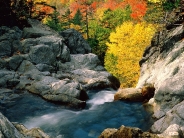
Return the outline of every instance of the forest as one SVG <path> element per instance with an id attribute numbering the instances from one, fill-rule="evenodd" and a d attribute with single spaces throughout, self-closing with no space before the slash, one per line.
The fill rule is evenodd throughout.
<path id="1" fill-rule="evenodd" d="M 0 26 L 18 26 L 19 28 L 23 28 L 27 26 L 27 19 L 32 18 L 37 19 L 58 32 L 71 28 L 73 28 L 80 32 L 90 45 L 93 53 L 97 55 L 107 71 L 111 73 L 121 81 L 121 87 L 134 87 L 139 79 L 140 71 L 139 62 L 146 47 L 150 45 L 151 41 L 155 33 L 163 28 L 166 22 L 171 22 L 167 18 L 168 12 L 178 7 L 181 0 L 79 0 L 81 1 L 73 0 L 0 0 Z"/>

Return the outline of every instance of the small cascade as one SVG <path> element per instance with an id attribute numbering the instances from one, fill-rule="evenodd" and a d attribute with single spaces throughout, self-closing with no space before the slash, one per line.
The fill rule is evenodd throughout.
<path id="1" fill-rule="evenodd" d="M 15 106 L 10 106 L 6 108 L 9 109 L 3 113 L 7 116 L 10 115 L 10 121 L 16 121 L 23 124 L 28 128 L 39 127 L 44 131 L 51 136 L 58 138 L 97 138 L 100 134 L 105 128 L 117 128 L 123 125 L 127 126 L 138 127 L 146 131 L 153 124 L 150 120 L 150 114 L 145 111 L 141 103 L 130 103 L 117 101 L 113 103 L 113 99 L 115 91 L 113 90 L 103 90 L 97 91 L 93 90 L 88 92 L 89 98 L 91 99 L 87 101 L 87 105 L 86 109 L 80 110 L 70 110 L 55 104 L 49 103 L 45 101 L 39 97 L 28 94 L 26 93 L 22 99 L 17 99 Z M 12 112 L 14 115 L 13 117 Z"/>

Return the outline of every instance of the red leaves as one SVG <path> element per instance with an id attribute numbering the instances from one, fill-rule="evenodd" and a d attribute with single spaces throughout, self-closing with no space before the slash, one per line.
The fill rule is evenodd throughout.
<path id="1" fill-rule="evenodd" d="M 146 14 L 147 8 L 147 4 L 145 0 L 125 0 L 125 2 L 129 5 L 130 5 L 132 12 L 131 17 L 136 20 L 141 20 L 144 15 Z"/>
<path id="2" fill-rule="evenodd" d="M 44 13 L 49 14 L 53 13 L 53 9 L 51 7 L 47 6 L 42 6 L 40 9 L 40 11 Z"/>
<path id="3" fill-rule="evenodd" d="M 117 0 L 109 0 L 104 3 L 101 3 L 101 6 L 99 7 L 102 7 L 106 9 L 114 10 L 118 8 L 124 8 L 125 6 L 125 2 L 121 2 Z"/>
<path id="4" fill-rule="evenodd" d="M 96 10 L 98 4 L 99 3 L 95 1 L 91 3 L 89 2 L 87 1 L 89 0 L 79 0 L 81 1 L 76 1 L 71 3 L 70 6 L 70 10 L 72 11 L 71 16 L 73 17 L 76 13 L 78 9 L 80 10 L 82 14 L 86 14 L 86 12 L 92 12 Z"/>

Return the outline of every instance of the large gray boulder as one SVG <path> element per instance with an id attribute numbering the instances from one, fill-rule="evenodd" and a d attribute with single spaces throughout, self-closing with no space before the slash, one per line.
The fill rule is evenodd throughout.
<path id="1" fill-rule="evenodd" d="M 19 74 L 14 71 L 4 70 L 0 70 L 0 86 L 1 88 L 5 88 L 8 87 L 8 82 L 10 82 L 12 80 L 19 79 Z"/>
<path id="2" fill-rule="evenodd" d="M 81 34 L 77 31 L 74 29 L 69 29 L 65 30 L 61 32 L 60 31 L 60 35 L 64 37 L 66 45 L 67 45 L 70 50 L 71 54 L 86 54 L 91 52 L 91 48 L 89 44 L 85 41 L 82 35 L 83 34 Z"/>
<path id="3" fill-rule="evenodd" d="M 151 129 L 154 132 L 159 133 L 163 133 L 169 126 L 174 124 L 179 125 L 180 128 L 184 127 L 183 121 L 183 117 L 180 110 L 184 105 L 182 101 L 184 100 L 184 84 L 183 80 L 184 80 L 183 74 L 184 70 L 184 47 L 183 49 L 184 43 L 183 39 L 184 33 L 184 27 L 182 24 L 176 27 L 175 27 L 170 30 L 165 30 L 159 33 L 155 37 L 152 41 L 152 45 L 147 48 L 144 53 L 142 60 L 140 61 L 141 69 L 141 75 L 137 84 L 137 88 L 141 88 L 145 83 L 149 83 L 153 84 L 156 90 L 153 99 L 150 100 L 149 104 L 153 106 L 154 112 L 154 117 L 159 121 L 156 121 Z M 182 128 L 182 132 L 184 132 L 183 130 Z"/>
<path id="4" fill-rule="evenodd" d="M 53 52 L 52 51 L 52 50 L 49 46 L 45 45 L 37 45 L 33 47 L 31 47 L 29 54 L 30 61 L 34 64 L 42 64 L 40 63 L 50 65 L 55 61 L 55 57 Z"/>
<path id="5" fill-rule="evenodd" d="M 1 27 L 0 28 L 0 57 L 4 57 L 11 56 L 18 51 L 22 51 L 20 43 L 21 36 L 22 34 L 21 30 L 20 30 L 16 27 L 10 28 L 3 26 Z"/>
<path id="6" fill-rule="evenodd" d="M 85 90 L 105 88 L 110 87 L 115 89 L 119 88 L 120 84 L 118 80 L 111 74 L 107 72 L 101 64 L 97 56 L 97 55 L 90 53 L 88 54 L 71 54 L 71 58 L 70 62 L 66 62 L 65 64 L 60 63 L 59 66 L 59 70 L 63 72 L 62 73 L 63 75 L 59 76 L 59 78 L 62 78 L 64 75 L 64 73 L 67 78 L 71 78 L 77 81 L 82 84 L 82 85 Z"/>
<path id="7" fill-rule="evenodd" d="M 29 61 L 24 60 L 18 69 L 21 75 L 22 74 L 19 80 L 20 80 L 20 83 L 15 87 L 18 89 L 25 89 L 32 93 L 39 95 L 45 99 L 50 101 L 55 102 L 66 105 L 69 105 L 70 107 L 79 108 L 84 108 L 85 106 L 85 100 L 89 99 L 88 98 L 86 91 L 83 90 L 80 83 L 64 78 L 61 80 L 57 78 L 45 75 L 43 72 L 41 72 Z"/>

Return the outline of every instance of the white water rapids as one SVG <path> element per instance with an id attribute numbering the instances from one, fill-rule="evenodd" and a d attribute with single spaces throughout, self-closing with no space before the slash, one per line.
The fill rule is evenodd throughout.
<path id="1" fill-rule="evenodd" d="M 48 134 L 55 138 L 97 138 L 100 134 L 105 128 L 117 128 L 123 125 L 128 126 L 139 127 L 145 130 L 149 128 L 151 124 L 150 118 L 150 114 L 145 111 L 141 103 L 131 103 L 116 101 L 118 102 L 113 102 L 114 95 L 115 91 L 107 89 L 108 90 L 94 91 L 89 91 L 88 96 L 89 94 L 90 100 L 87 101 L 87 105 L 86 109 L 80 110 L 72 110 L 66 109 L 58 105 L 46 102 L 39 97 L 35 96 L 30 96 L 30 94 L 26 94 L 23 98 L 16 101 L 16 105 L 8 107 L 9 109 L 3 112 L 6 116 L 8 115 L 10 120 L 19 122 L 23 124 L 28 128 L 39 127 L 45 131 Z M 15 115 L 12 117 L 13 113 Z"/>

